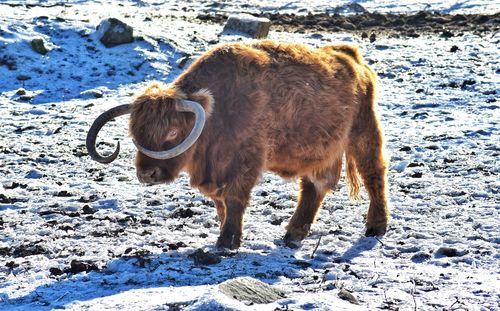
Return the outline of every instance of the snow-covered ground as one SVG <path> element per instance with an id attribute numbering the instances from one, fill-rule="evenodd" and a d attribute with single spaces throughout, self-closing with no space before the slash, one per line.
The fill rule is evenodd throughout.
<path id="1" fill-rule="evenodd" d="M 86 131 L 99 113 L 115 105 L 126 103 L 151 79 L 170 81 L 181 72 L 181 59 L 201 53 L 215 43 L 240 39 L 233 36 L 219 36 L 222 26 L 197 23 L 192 17 L 199 12 L 254 12 L 269 10 L 303 13 L 325 11 L 330 1 L 198 1 L 162 3 L 154 0 L 132 1 L 16 1 L 6 0 L 0 7 L 0 310 L 74 309 L 173 310 L 496 310 L 500 308 L 500 212 L 499 149 L 500 37 L 499 33 L 465 34 L 448 38 L 426 35 L 416 38 L 380 36 L 373 44 L 354 33 L 270 33 L 270 39 L 301 42 L 316 46 L 337 42 L 349 42 L 359 45 L 367 60 L 379 74 L 379 105 L 391 163 L 389 175 L 392 216 L 389 232 L 382 238 L 363 237 L 363 217 L 367 208 L 366 196 L 358 203 L 349 202 L 343 181 L 336 192 L 328 195 L 312 232 L 299 249 L 289 249 L 280 242 L 296 201 L 297 185 L 266 173 L 256 188 L 246 214 L 243 245 L 237 252 L 220 253 L 213 248 L 219 232 L 214 205 L 191 187 L 185 174 L 172 185 L 144 187 L 136 179 L 133 164 L 134 146 L 127 138 L 127 119 L 121 118 L 102 129 L 99 150 L 111 150 L 117 138 L 123 143 L 120 158 L 107 167 L 91 160 L 86 154 L 85 143 Z M 454 13 L 498 13 L 499 1 L 366 1 L 356 1 L 371 12 L 414 12 L 424 8 Z M 287 291 L 286 297 L 271 304 L 249 305 L 222 294 L 217 284 L 241 276 L 250 276 Z M 138 41 L 108 49 L 99 43 L 94 30 L 99 21 L 112 15 L 132 25 Z M 222 257 L 220 264 L 196 265 L 191 255 L 199 248 Z M 45 56 L 32 51 L 29 42 L 35 37 L 44 38 L 50 51 Z M 342 289 L 353 293 L 359 306 L 338 296 Z"/>

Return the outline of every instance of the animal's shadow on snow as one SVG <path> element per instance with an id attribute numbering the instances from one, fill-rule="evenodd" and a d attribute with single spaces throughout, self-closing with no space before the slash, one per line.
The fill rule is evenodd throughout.
<path id="1" fill-rule="evenodd" d="M 52 284 L 40 286 L 25 296 L 14 299 L 0 296 L 0 300 L 11 306 L 35 306 L 42 309 L 51 309 L 64 307 L 76 301 L 86 301 L 109 296 L 134 289 L 212 285 L 218 284 L 226 280 L 243 276 L 247 276 L 259 279 L 269 284 L 275 284 L 281 276 L 294 280 L 299 284 L 304 276 L 303 271 L 309 268 L 320 269 L 323 264 L 334 262 L 349 262 L 365 251 L 372 249 L 377 243 L 376 239 L 363 237 L 358 240 L 343 254 L 333 251 L 317 254 L 313 258 L 298 260 L 294 257 L 296 250 L 281 246 L 271 249 L 258 252 L 254 250 L 244 250 L 237 252 L 219 252 L 214 249 L 208 249 L 209 254 L 214 254 L 221 259 L 220 262 L 207 265 L 197 264 L 193 258 L 195 252 L 192 248 L 184 250 L 180 249 L 159 254 L 140 253 L 130 253 L 110 261 L 100 268 L 88 266 L 90 271 L 86 273 L 69 273 L 53 277 L 56 281 Z"/>
<path id="2" fill-rule="evenodd" d="M 359 256 L 364 252 L 372 249 L 376 246 L 379 241 L 375 238 L 369 238 L 361 237 L 346 251 L 345 251 L 341 257 L 342 261 L 350 262 L 352 260 Z"/>

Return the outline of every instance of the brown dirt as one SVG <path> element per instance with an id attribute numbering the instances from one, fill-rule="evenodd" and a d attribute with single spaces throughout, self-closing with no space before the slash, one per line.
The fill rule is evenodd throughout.
<path id="1" fill-rule="evenodd" d="M 413 37 L 417 37 L 423 34 L 434 34 L 446 37 L 451 37 L 463 34 L 465 32 L 480 34 L 498 32 L 500 28 L 500 12 L 491 15 L 481 14 L 446 14 L 434 12 L 421 11 L 415 14 L 386 14 L 365 12 L 360 14 L 350 15 L 330 14 L 326 13 L 301 15 L 274 13 L 263 13 L 255 16 L 270 18 L 273 31 L 306 33 L 313 32 L 360 32 L 364 36 L 368 37 L 368 32 Z M 222 24 L 226 21 L 227 16 L 222 14 L 199 14 L 196 19 L 207 22 Z"/>

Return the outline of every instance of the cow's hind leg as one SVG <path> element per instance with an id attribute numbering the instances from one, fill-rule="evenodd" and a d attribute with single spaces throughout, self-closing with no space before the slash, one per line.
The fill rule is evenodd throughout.
<path id="1" fill-rule="evenodd" d="M 364 118 L 357 123 L 351 134 L 349 145 L 347 151 L 347 156 L 352 158 L 367 190 L 370 200 L 366 221 L 366 236 L 373 236 L 385 234 L 388 225 L 389 213 L 387 199 L 387 163 L 384 157 L 384 149 L 383 134 L 378 119 L 374 111 L 372 110 L 363 114 Z"/>
<path id="2" fill-rule="evenodd" d="M 287 226 L 287 231 L 284 238 L 285 244 L 290 247 L 296 247 L 296 243 L 304 239 L 309 232 L 311 225 L 314 221 L 321 204 L 326 194 L 337 185 L 339 179 L 341 168 L 341 160 L 330 169 L 313 177 L 302 177 L 300 181 L 300 193 L 297 207 Z"/>
<path id="3" fill-rule="evenodd" d="M 222 225 L 224 222 L 225 221 L 226 209 L 224 202 L 220 200 L 216 199 L 214 199 L 214 200 L 216 207 L 217 213 L 220 223 L 220 227 L 222 227 Z"/>

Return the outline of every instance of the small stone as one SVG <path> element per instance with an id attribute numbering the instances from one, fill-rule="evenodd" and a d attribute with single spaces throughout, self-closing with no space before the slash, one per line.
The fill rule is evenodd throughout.
<path id="1" fill-rule="evenodd" d="M 95 213 L 98 211 L 95 208 L 91 207 L 88 205 L 84 205 L 82 209 L 83 214 L 90 215 Z"/>
<path id="2" fill-rule="evenodd" d="M 374 33 L 372 33 L 369 38 L 370 42 L 372 43 L 376 41 L 376 34 Z"/>
<path id="3" fill-rule="evenodd" d="M 31 78 L 30 76 L 26 75 L 18 75 L 16 78 L 17 80 L 22 81 L 30 80 Z"/>
<path id="4" fill-rule="evenodd" d="M 87 90 L 80 93 L 80 97 L 85 99 L 98 98 L 102 98 L 103 96 L 103 91 L 99 89 L 89 89 L 91 90 Z"/>
<path id="5" fill-rule="evenodd" d="M 40 54 L 45 55 L 48 51 L 46 47 L 45 46 L 45 41 L 41 38 L 36 38 L 31 40 L 31 46 L 33 49 L 35 51 Z"/>
<path id="6" fill-rule="evenodd" d="M 65 190 L 63 190 L 58 192 L 53 196 L 60 197 L 69 197 L 74 196 L 71 193 Z"/>
<path id="7" fill-rule="evenodd" d="M 269 19 L 265 18 L 255 17 L 249 14 L 238 14 L 236 15 L 230 15 L 223 29 L 223 32 L 235 32 L 247 34 L 254 38 L 266 38 L 269 32 L 270 27 L 271 23 Z"/>
<path id="8" fill-rule="evenodd" d="M 413 178 L 422 178 L 423 174 L 420 172 L 416 172 L 410 176 Z"/>
<path id="9" fill-rule="evenodd" d="M 26 95 L 26 90 L 23 88 L 21 88 L 17 90 L 16 93 L 18 95 Z"/>
<path id="10" fill-rule="evenodd" d="M 348 30 L 356 30 L 356 26 L 355 25 L 351 23 L 346 21 L 346 22 L 343 23 L 339 26 L 342 28 Z"/>
<path id="11" fill-rule="evenodd" d="M 129 43 L 133 42 L 133 28 L 125 23 L 115 18 L 109 18 L 100 22 L 100 23 L 97 27 L 97 31 L 99 39 L 103 45 L 109 48 L 122 44 Z"/>
<path id="12" fill-rule="evenodd" d="M 443 38 L 449 38 L 454 37 L 454 33 L 448 30 L 444 30 L 441 34 L 440 36 Z"/>
<path id="13" fill-rule="evenodd" d="M 286 293 L 282 290 L 270 285 L 253 278 L 247 277 L 241 277 L 229 280 L 228 280 L 220 284 L 219 287 L 220 291 L 229 297 L 244 302 L 248 302 L 256 304 L 265 304 L 272 303 L 278 300 L 286 297 Z"/>
<path id="14" fill-rule="evenodd" d="M 52 277 L 53 276 L 59 276 L 65 273 L 60 269 L 55 267 L 53 267 L 49 269 L 49 271 Z"/>
<path id="15" fill-rule="evenodd" d="M 343 288 L 339 290 L 338 297 L 344 300 L 348 301 L 353 304 L 359 305 L 359 303 L 356 297 L 349 291 Z"/>

